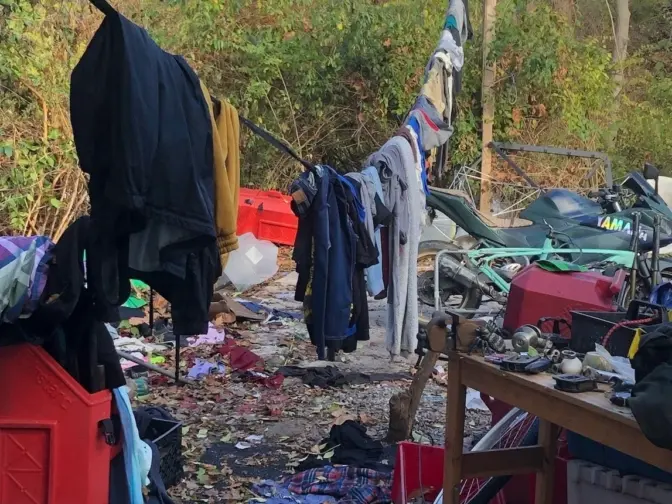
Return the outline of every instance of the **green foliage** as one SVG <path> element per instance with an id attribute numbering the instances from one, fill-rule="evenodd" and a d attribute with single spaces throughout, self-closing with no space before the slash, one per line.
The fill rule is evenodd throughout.
<path id="1" fill-rule="evenodd" d="M 84 47 L 78 20 L 86 19 L 86 11 L 80 2 L 58 2 L 50 0 L 38 3 L 25 0 L 3 0 L 0 4 L 0 192 L 4 193 L 0 201 L 0 226 L 4 232 L 38 232 L 57 235 L 81 209 L 74 202 L 86 203 L 82 199 L 83 183 L 71 184 L 82 175 L 77 171 L 74 145 L 71 136 L 67 108 L 67 101 L 70 71 Z"/>
<path id="2" fill-rule="evenodd" d="M 446 0 L 381 0 L 117 0 L 113 2 L 123 14 L 145 27 L 164 49 L 184 55 L 216 96 L 230 100 L 242 113 L 290 143 L 305 158 L 353 170 L 397 129 L 419 90 L 426 62 L 440 35 Z M 495 139 L 608 151 L 620 172 L 638 166 L 647 158 L 665 168 L 672 165 L 672 80 L 668 77 L 672 68 L 672 17 L 660 14 L 669 2 L 662 0 L 632 2 L 631 44 L 624 88 L 615 100 L 611 61 L 612 27 L 606 4 L 577 0 L 577 24 L 572 26 L 556 14 L 546 0 L 500 0 L 491 57 L 497 61 Z M 0 226 L 4 231 L 57 233 L 79 213 L 86 211 L 85 183 L 77 164 L 68 115 L 69 75 L 102 17 L 83 0 L 0 0 Z M 481 5 L 471 2 L 474 39 L 466 45 L 462 84 L 451 148 L 452 164 L 471 164 L 481 153 Z M 243 183 L 283 189 L 300 168 L 259 139 L 243 131 Z"/>
<path id="3" fill-rule="evenodd" d="M 498 85 L 497 120 L 496 125 L 498 137 L 516 135 L 524 131 L 526 125 L 533 128 L 550 119 L 558 120 L 566 130 L 566 135 L 575 137 L 574 142 L 599 144 L 603 114 L 612 101 L 613 85 L 609 73 L 612 56 L 594 39 L 577 40 L 573 32 L 551 7 L 543 4 L 530 8 L 531 2 L 518 0 L 506 0 L 499 4 L 496 32 L 497 36 L 492 48 L 491 56 L 498 64 Z"/>
<path id="4" fill-rule="evenodd" d="M 216 94 L 226 96 L 248 116 L 291 143 L 303 155 L 317 160 L 354 168 L 395 129 L 409 108 L 419 88 L 423 69 L 439 36 L 445 5 L 443 0 L 431 0 L 421 10 L 413 0 L 398 0 L 393 2 L 349 1 L 276 0 L 269 2 L 246 1 L 230 2 L 188 2 L 183 6 L 185 21 L 176 32 L 163 25 L 151 32 L 160 40 L 170 40 L 175 50 L 191 56 L 201 75 Z M 246 143 L 244 181 L 264 185 L 285 182 L 297 168 L 288 160 L 280 159 L 272 149 L 256 138 L 248 138 Z"/>

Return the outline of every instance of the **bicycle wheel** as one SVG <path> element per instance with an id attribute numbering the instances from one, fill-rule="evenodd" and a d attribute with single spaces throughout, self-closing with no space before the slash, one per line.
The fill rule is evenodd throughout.
<path id="1" fill-rule="evenodd" d="M 492 449 L 499 449 L 532 446 L 537 442 L 538 434 L 538 418 L 515 407 L 508 413 L 473 447 L 472 451 L 484 451 Z M 460 490 L 460 504 L 489 504 L 506 484 L 512 476 L 499 476 L 490 478 L 471 478 L 462 480 Z M 440 504 L 443 498 L 442 491 L 433 503 Z"/>

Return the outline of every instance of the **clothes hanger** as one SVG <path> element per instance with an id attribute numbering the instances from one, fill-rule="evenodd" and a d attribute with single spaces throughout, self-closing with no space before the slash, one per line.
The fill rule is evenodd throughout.
<path id="1" fill-rule="evenodd" d="M 116 12 L 114 8 L 106 1 L 108 0 L 89 0 L 89 2 L 105 15 L 112 14 Z"/>

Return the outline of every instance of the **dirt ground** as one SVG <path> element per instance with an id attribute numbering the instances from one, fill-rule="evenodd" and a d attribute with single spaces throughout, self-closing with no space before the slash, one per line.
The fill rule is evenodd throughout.
<path id="1" fill-rule="evenodd" d="M 292 473 L 301 460 L 311 454 L 320 453 L 319 442 L 328 436 L 331 426 L 352 418 L 362 422 L 374 439 L 383 439 L 387 433 L 390 397 L 409 386 L 410 380 L 322 389 L 309 387 L 297 378 L 286 378 L 279 390 L 237 379 L 227 370 L 226 374 L 211 375 L 193 385 L 179 387 L 160 377 L 151 378 L 149 395 L 135 399 L 143 404 L 163 406 L 184 423 L 182 443 L 185 460 L 183 481 L 169 491 L 177 504 L 246 502 L 255 496 L 250 490 L 252 483 L 265 479 L 279 479 Z M 299 321 L 282 318 L 280 324 L 237 322 L 222 328 L 241 345 L 265 359 L 265 370 L 271 373 L 283 365 L 314 366 L 336 365 L 342 371 L 412 373 L 416 358 L 391 360 L 385 348 L 386 302 L 370 300 L 370 341 L 361 343 L 354 354 L 341 354 L 335 363 L 317 361 L 314 347 L 310 344 L 305 325 Z M 413 436 L 414 440 L 442 446 L 446 402 L 439 369 L 438 379 L 430 381 L 423 396 Z M 270 281 L 241 295 L 240 299 L 257 301 L 267 306 L 283 310 L 300 311 L 300 305 L 292 299 L 297 276 L 289 271 L 286 256 L 280 273 Z M 467 420 L 466 445 L 486 431 L 490 421 L 490 414 L 482 409 L 470 409 Z M 203 345 L 183 350 L 182 359 L 185 372 L 196 357 L 214 360 L 212 345 Z M 394 462 L 395 446 L 386 448 L 386 460 L 391 466 Z M 166 366 L 173 366 L 172 353 L 166 352 Z M 476 401 L 469 406 L 484 406 Z"/>

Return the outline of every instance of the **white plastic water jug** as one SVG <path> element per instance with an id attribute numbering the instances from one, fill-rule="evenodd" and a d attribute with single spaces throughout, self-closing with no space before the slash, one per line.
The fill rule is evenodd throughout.
<path id="1" fill-rule="evenodd" d="M 239 237 L 239 248 L 229 254 L 229 258 L 224 273 L 239 291 L 243 291 L 272 277 L 278 272 L 277 257 L 278 249 L 272 242 L 259 240 L 251 233 L 246 233 Z"/>

